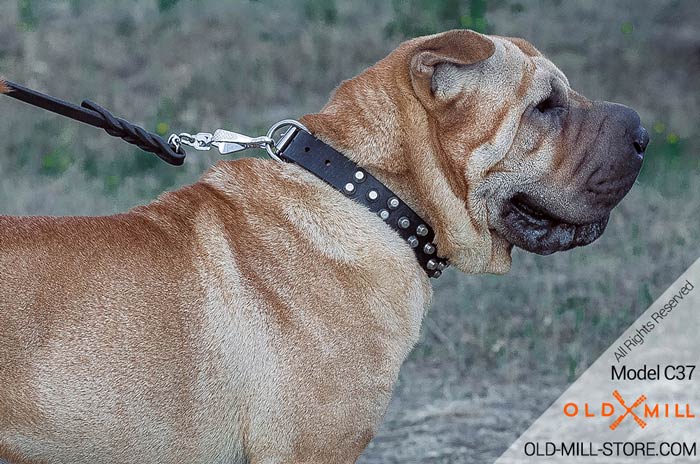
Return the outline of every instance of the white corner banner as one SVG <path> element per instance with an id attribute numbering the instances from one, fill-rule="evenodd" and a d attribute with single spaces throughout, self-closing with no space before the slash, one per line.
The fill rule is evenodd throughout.
<path id="1" fill-rule="evenodd" d="M 517 439 L 495 464 L 566 463 L 699 463 L 700 456 L 697 443 L 700 439 L 700 309 L 700 258 L 677 280 L 623 334 Z"/>

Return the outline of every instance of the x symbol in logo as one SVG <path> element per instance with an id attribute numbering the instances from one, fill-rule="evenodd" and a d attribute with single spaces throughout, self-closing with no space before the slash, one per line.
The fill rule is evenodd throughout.
<path id="1" fill-rule="evenodd" d="M 621 415 L 609 426 L 611 430 L 615 430 L 624 419 L 628 415 L 632 415 L 635 421 L 642 429 L 646 427 L 647 424 L 634 412 L 634 409 L 646 401 L 647 399 L 646 395 L 641 395 L 632 405 L 628 407 L 625 403 L 622 397 L 618 391 L 614 389 L 613 395 L 618 401 L 625 409 L 625 413 Z"/>

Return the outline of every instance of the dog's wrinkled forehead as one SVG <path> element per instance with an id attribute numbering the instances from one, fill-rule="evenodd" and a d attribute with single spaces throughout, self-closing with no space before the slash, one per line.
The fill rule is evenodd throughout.
<path id="1" fill-rule="evenodd" d="M 477 84 L 483 92 L 490 88 L 493 94 L 502 100 L 506 97 L 511 105 L 529 105 L 533 99 L 539 99 L 547 95 L 551 90 L 554 80 L 558 80 L 560 84 L 569 89 L 569 81 L 563 72 L 529 43 L 523 39 L 495 36 L 488 36 L 495 46 L 495 51 L 492 58 L 481 63 L 481 77 Z M 465 84 L 473 83 L 466 79 Z"/>
<path id="2" fill-rule="evenodd" d="M 444 67 L 436 72 L 438 81 L 444 83 L 449 77 L 454 93 L 464 96 L 466 103 L 478 101 L 475 111 L 478 115 L 470 130 L 476 141 L 471 147 L 470 163 L 467 167 L 467 175 L 473 180 L 483 176 L 505 156 L 514 154 L 511 150 L 517 133 L 530 131 L 529 140 L 543 140 L 539 151 L 544 154 L 553 150 L 554 141 L 548 134 L 553 126 L 542 127 L 529 125 L 529 115 L 530 109 L 557 91 L 564 99 L 569 92 L 569 81 L 561 70 L 526 41 L 522 39 L 493 36 L 486 36 L 494 43 L 494 52 L 491 57 L 471 66 L 461 67 Z M 550 141 L 545 144 L 543 137 Z M 489 135 L 480 137 L 480 133 Z M 443 85 L 445 89 L 451 86 Z"/>
<path id="3" fill-rule="evenodd" d="M 546 94 L 557 80 L 559 87 L 569 88 L 568 79 L 556 66 L 524 39 L 485 35 L 466 30 L 456 30 L 412 40 L 403 45 L 412 54 L 411 67 L 414 89 L 419 97 L 430 107 L 433 99 L 437 102 L 473 101 L 477 100 L 482 107 L 500 107 L 504 103 L 514 107 L 531 103 L 531 99 Z M 429 89 L 430 100 L 425 93 Z"/>

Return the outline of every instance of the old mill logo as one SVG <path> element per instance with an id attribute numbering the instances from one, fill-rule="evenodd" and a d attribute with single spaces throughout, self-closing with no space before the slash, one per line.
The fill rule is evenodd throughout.
<path id="1" fill-rule="evenodd" d="M 646 395 L 639 395 L 634 402 L 627 403 L 618 390 L 613 390 L 612 396 L 616 402 L 601 402 L 599 406 L 586 402 L 582 404 L 574 402 L 567 402 L 563 408 L 564 415 L 570 418 L 581 417 L 588 419 L 597 417 L 614 418 L 609 428 L 614 430 L 629 417 L 642 429 L 646 428 L 648 419 L 692 419 L 696 417 L 691 410 L 690 404 L 672 403 L 649 403 Z"/>

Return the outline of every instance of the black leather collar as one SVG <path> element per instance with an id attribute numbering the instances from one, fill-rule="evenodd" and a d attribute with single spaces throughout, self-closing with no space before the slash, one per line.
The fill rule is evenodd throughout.
<path id="1" fill-rule="evenodd" d="M 280 141 L 277 154 L 282 160 L 295 163 L 307 170 L 350 198 L 364 205 L 372 212 L 377 214 L 405 240 L 414 251 L 418 261 L 429 277 L 438 278 L 449 264 L 447 259 L 438 257 L 437 246 L 433 243 L 434 233 L 429 224 L 425 221 L 395 194 L 378 180 L 342 154 L 303 130 L 291 129 Z"/>

